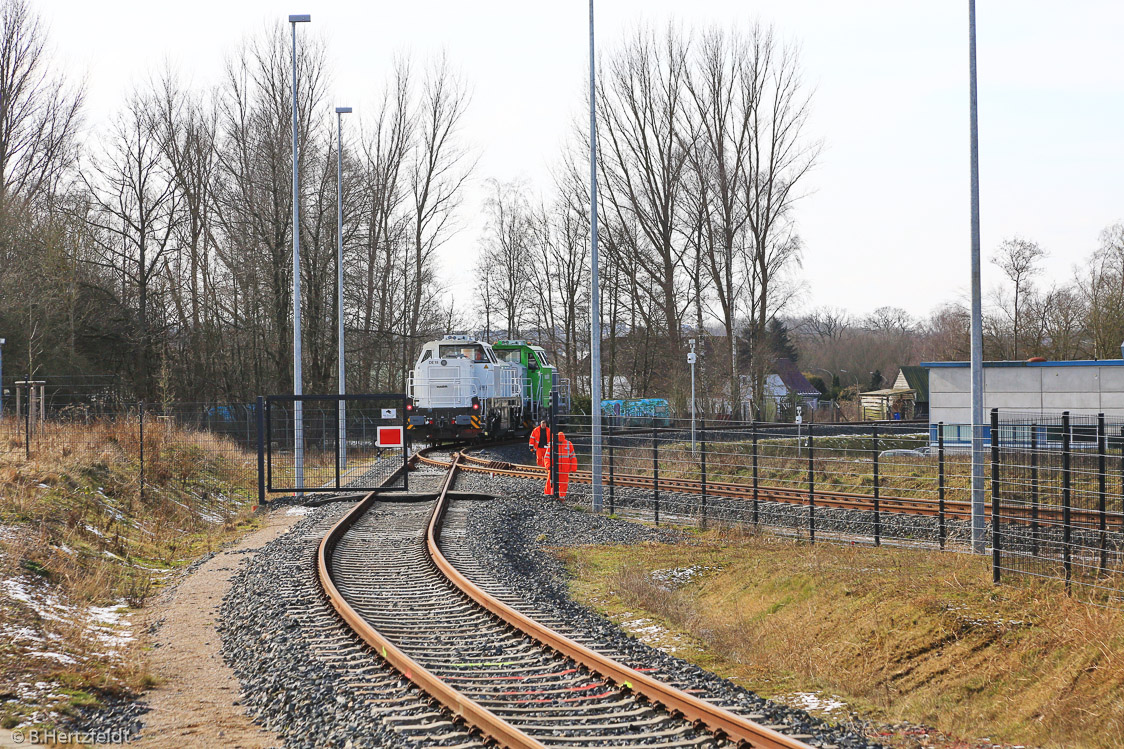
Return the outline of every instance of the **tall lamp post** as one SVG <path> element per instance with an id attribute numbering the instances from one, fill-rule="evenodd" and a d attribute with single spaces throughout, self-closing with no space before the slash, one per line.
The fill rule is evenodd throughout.
<path id="1" fill-rule="evenodd" d="M 594 27 L 594 0 L 589 0 L 589 64 L 590 82 L 589 93 L 590 115 L 590 151 L 591 281 L 591 354 L 590 358 L 591 374 L 591 432 L 592 508 L 595 513 L 601 513 L 603 494 L 601 456 L 601 330 L 599 315 L 599 290 L 597 192 L 596 93 Z"/>
<path id="2" fill-rule="evenodd" d="M 297 74 L 296 43 L 296 24 L 310 22 L 311 18 L 307 13 L 288 16 L 292 29 L 292 139 L 293 257 L 293 371 L 294 375 L 293 390 L 296 399 L 294 403 L 294 452 L 295 486 L 299 494 L 303 490 L 304 478 L 304 460 L 303 405 L 300 399 L 303 393 L 302 374 L 301 317 L 301 293 L 299 247 L 299 178 L 298 155 Z"/>
<path id="3" fill-rule="evenodd" d="M 985 451 L 983 429 L 983 359 L 979 179 L 977 93 L 976 30 L 975 0 L 969 0 L 970 133 L 971 193 L 971 300 L 970 355 L 972 429 L 971 516 L 972 550 L 981 555 L 985 550 L 985 496 L 984 469 Z"/>
<path id="4" fill-rule="evenodd" d="M 337 301 L 338 345 L 338 394 L 343 397 L 346 393 L 344 346 L 344 310 L 343 231 L 342 188 L 342 116 L 353 112 L 352 107 L 336 107 L 337 122 Z M 339 449 L 342 469 L 347 469 L 347 434 L 346 425 L 347 409 L 345 401 L 341 396 L 338 413 Z"/>

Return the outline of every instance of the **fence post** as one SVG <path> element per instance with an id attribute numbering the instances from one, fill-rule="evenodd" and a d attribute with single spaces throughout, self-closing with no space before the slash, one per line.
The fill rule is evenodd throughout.
<path id="1" fill-rule="evenodd" d="M 653 460 L 654 516 L 655 524 L 659 525 L 659 510 L 660 506 L 659 499 L 659 480 L 658 447 L 658 433 L 656 427 L 653 427 L 652 439 L 653 451 Z"/>
<path id="2" fill-rule="evenodd" d="M 1038 442 L 1038 424 L 1032 424 L 1030 441 L 1031 457 L 1031 556 L 1037 556 L 1040 532 L 1039 523 L 1040 488 L 1039 475 Z"/>
<path id="3" fill-rule="evenodd" d="M 609 511 L 611 515 L 615 513 L 615 480 L 614 427 L 610 418 L 606 433 L 608 445 L 609 501 Z"/>
<path id="4" fill-rule="evenodd" d="M 880 488 L 879 441 L 878 427 L 875 423 L 872 427 L 872 468 L 873 482 L 874 546 L 881 546 Z"/>
<path id="5" fill-rule="evenodd" d="M 33 392 L 32 391 L 33 387 L 30 383 L 30 375 L 27 375 L 25 379 L 28 383 L 26 386 L 27 390 L 25 418 L 25 459 L 30 461 L 31 416 Z"/>
<path id="6" fill-rule="evenodd" d="M 267 486 L 271 492 L 273 488 L 272 474 L 272 403 L 268 398 L 265 403 L 265 431 L 266 437 L 265 441 Z"/>
<path id="7" fill-rule="evenodd" d="M 145 403 L 143 399 L 139 402 L 139 436 L 140 440 L 139 447 L 140 475 L 139 496 L 142 503 L 144 502 L 145 494 L 145 446 L 144 427 Z"/>
<path id="8" fill-rule="evenodd" d="M 944 433 L 944 423 L 939 421 L 938 426 L 938 543 L 941 550 L 945 549 L 946 539 L 946 526 L 945 509 L 946 475 Z"/>
<path id="9" fill-rule="evenodd" d="M 550 418 L 549 428 L 550 432 L 549 455 L 550 461 L 549 478 L 552 488 L 552 495 L 554 499 L 559 500 L 558 472 L 557 429 L 557 391 L 552 391 L 551 395 L 550 410 L 549 414 Z"/>
<path id="10" fill-rule="evenodd" d="M 809 535 L 810 543 L 815 543 L 815 489 L 814 466 L 814 444 L 813 423 L 809 422 L 808 427 L 808 480 L 809 502 Z"/>
<path id="11" fill-rule="evenodd" d="M 257 440 L 258 494 L 258 504 L 262 507 L 266 502 L 265 461 L 265 424 L 264 401 L 263 396 L 257 396 L 256 404 Z"/>
<path id="12" fill-rule="evenodd" d="M 707 446 L 705 426 L 705 420 L 701 419 L 699 423 L 699 431 L 701 454 L 701 499 L 702 527 L 705 531 L 707 524 Z"/>
<path id="13" fill-rule="evenodd" d="M 1098 520 L 1099 542 L 1099 574 L 1105 574 L 1107 566 L 1107 528 L 1106 511 L 1107 489 L 1106 464 L 1107 456 L 1107 445 L 1105 419 L 1104 413 L 1099 413 L 1097 419 L 1098 473 Z"/>
<path id="14" fill-rule="evenodd" d="M 334 451 L 335 487 L 338 491 L 341 487 L 341 448 L 345 451 L 346 447 L 342 444 L 341 433 L 340 404 L 344 403 L 343 396 L 340 396 L 336 404 L 334 411 Z"/>
<path id="15" fill-rule="evenodd" d="M 1065 586 L 1067 593 L 1071 591 L 1072 566 L 1071 561 L 1071 538 L 1072 534 L 1071 519 L 1071 477 L 1071 452 L 1070 411 L 1064 411 L 1062 415 L 1062 464 L 1063 540 L 1063 562 Z"/>
<path id="16" fill-rule="evenodd" d="M 992 408 L 990 416 L 991 444 L 991 462 L 992 508 L 991 516 L 992 526 L 992 553 L 993 583 L 1000 583 L 1000 550 L 999 515 L 1000 491 L 999 487 L 1000 471 L 999 436 L 999 412 L 997 408 Z"/>
<path id="17" fill-rule="evenodd" d="M 752 521 L 755 527 L 759 522 L 759 481 L 758 458 L 758 437 L 756 421 L 755 419 L 751 421 L 752 490 Z"/>

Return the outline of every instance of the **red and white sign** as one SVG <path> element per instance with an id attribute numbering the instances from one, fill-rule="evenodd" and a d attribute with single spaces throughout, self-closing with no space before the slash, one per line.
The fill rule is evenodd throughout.
<path id="1" fill-rule="evenodd" d="M 377 426 L 376 446 L 381 447 L 402 447 L 404 443 L 403 432 L 403 428 L 400 426 L 388 427 L 390 426 Z"/>

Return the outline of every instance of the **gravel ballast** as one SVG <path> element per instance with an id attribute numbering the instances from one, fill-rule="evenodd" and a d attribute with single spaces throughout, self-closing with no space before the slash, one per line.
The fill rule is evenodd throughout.
<path id="1" fill-rule="evenodd" d="M 720 677 L 633 638 L 604 617 L 573 600 L 568 593 L 563 565 L 543 548 L 595 544 L 637 544 L 645 541 L 690 542 L 677 531 L 650 527 L 563 507 L 542 496 L 542 483 L 468 472 L 458 477 L 457 490 L 503 496 L 489 501 L 458 500 L 469 507 L 460 509 L 465 519 L 466 549 L 448 552 L 451 559 L 479 584 L 530 616 L 559 621 L 563 635 L 580 637 L 589 646 L 624 661 L 628 666 L 656 668 L 659 677 L 681 688 L 702 689 L 726 707 L 763 723 L 786 726 L 786 733 L 796 732 L 814 746 L 868 747 L 874 745 L 848 728 L 831 726 L 801 710 L 768 701 Z"/>

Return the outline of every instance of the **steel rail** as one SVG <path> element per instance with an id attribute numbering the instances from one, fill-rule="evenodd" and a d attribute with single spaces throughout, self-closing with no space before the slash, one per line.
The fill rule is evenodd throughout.
<path id="1" fill-rule="evenodd" d="M 579 644 L 522 614 L 485 591 L 466 577 L 445 558 L 438 544 L 438 533 L 447 505 L 447 495 L 459 466 L 461 454 L 457 453 L 453 458 L 427 530 L 427 545 L 431 557 L 442 573 L 459 589 L 504 622 L 526 634 L 541 644 L 571 659 L 592 671 L 690 721 L 704 725 L 707 729 L 754 749 L 810 749 L 807 744 L 718 707 L 628 667 Z"/>
<path id="2" fill-rule="evenodd" d="M 453 688 L 406 654 L 367 623 L 352 607 L 340 593 L 331 576 L 331 555 L 337 543 L 356 521 L 365 514 L 378 495 L 372 491 L 335 524 L 319 545 L 317 562 L 319 579 L 330 603 L 353 631 L 407 679 L 432 696 L 452 713 L 500 744 L 517 749 L 546 749 L 544 745 Z M 401 467 L 390 478 L 405 469 Z M 416 455 L 410 462 L 418 460 Z"/>
<path id="3" fill-rule="evenodd" d="M 520 478 L 541 480 L 545 478 L 545 469 L 537 466 L 527 466 L 463 455 L 464 460 L 472 465 L 460 465 L 461 470 Z M 888 497 L 884 496 L 879 499 L 879 508 L 884 512 L 932 517 L 940 515 L 939 501 L 922 498 Z M 873 510 L 873 499 L 865 495 L 835 491 L 816 490 L 816 504 L 822 508 L 861 510 Z M 798 489 L 759 486 L 759 497 L 764 500 L 790 504 L 807 505 L 808 493 Z M 707 481 L 707 496 L 747 499 L 753 496 L 753 487 L 747 484 Z M 651 477 L 617 472 L 612 482 L 615 486 L 652 490 L 654 483 Z M 660 488 L 691 494 L 701 494 L 701 482 L 691 479 L 660 479 Z M 1001 507 L 1001 518 L 1028 523 L 1032 519 L 1033 507 L 1003 503 Z M 945 516 L 954 519 L 971 519 L 971 502 L 962 500 L 944 500 Z M 1098 510 L 1072 508 L 1071 515 L 1076 524 L 1097 522 L 1100 515 Z M 1061 512 L 1040 506 L 1038 513 L 1038 521 L 1061 520 Z M 580 483 L 589 483 L 591 479 L 590 471 L 574 471 L 570 480 Z M 1107 511 L 1105 517 L 1110 521 L 1124 519 L 1124 513 L 1117 511 Z M 430 458 L 426 461 L 431 465 L 446 467 L 450 463 Z M 992 510 L 989 504 L 985 509 L 985 517 L 990 518 Z"/>

